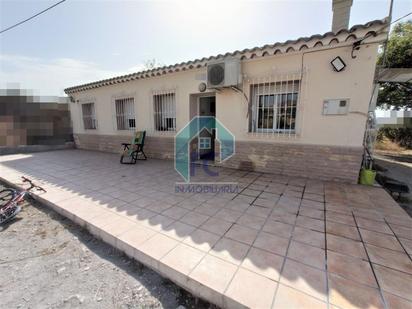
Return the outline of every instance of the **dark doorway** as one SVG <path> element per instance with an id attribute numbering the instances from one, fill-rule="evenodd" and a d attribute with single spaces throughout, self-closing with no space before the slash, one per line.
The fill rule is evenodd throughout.
<path id="1" fill-rule="evenodd" d="M 212 132 L 206 131 L 208 130 L 204 130 L 200 132 L 199 131 L 198 142 L 199 159 L 206 160 L 215 161 L 215 144 L 216 130 L 212 130 Z M 198 116 L 211 116 L 215 117 L 216 113 L 216 96 L 205 96 L 203 97 L 199 97 L 198 106 Z"/>

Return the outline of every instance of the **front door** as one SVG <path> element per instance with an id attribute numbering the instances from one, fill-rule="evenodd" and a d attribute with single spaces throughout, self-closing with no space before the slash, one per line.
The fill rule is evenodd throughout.
<path id="1" fill-rule="evenodd" d="M 209 160 L 214 161 L 215 157 L 215 141 L 216 131 L 213 129 L 211 133 L 206 130 L 202 130 L 204 131 L 199 132 L 198 140 L 198 144 L 199 158 L 203 160 Z M 199 97 L 198 110 L 198 116 L 211 116 L 215 117 L 216 113 L 216 100 L 215 96 L 207 96 L 203 97 Z"/>

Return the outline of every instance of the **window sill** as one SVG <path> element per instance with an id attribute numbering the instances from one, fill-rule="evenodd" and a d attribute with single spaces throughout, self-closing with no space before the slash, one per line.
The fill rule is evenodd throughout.
<path id="1" fill-rule="evenodd" d="M 261 132 L 247 132 L 246 135 L 247 137 L 259 139 L 290 139 L 294 139 L 300 137 L 300 134 L 294 131 L 292 132 L 285 132 L 287 131 L 277 132 L 269 131 L 265 132 L 259 131 Z"/>

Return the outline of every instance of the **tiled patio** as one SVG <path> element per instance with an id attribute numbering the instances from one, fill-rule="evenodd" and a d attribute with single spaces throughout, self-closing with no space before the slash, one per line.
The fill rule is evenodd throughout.
<path id="1" fill-rule="evenodd" d="M 120 165 L 117 155 L 77 150 L 66 150 L 25 155 L 12 155 L 0 157 L 0 174 L 3 179 L 18 184 L 22 175 L 36 180 L 48 190 L 39 196 L 57 211 L 86 227 L 93 233 L 197 295 L 223 307 L 288 308 L 412 308 L 412 221 L 384 190 L 356 185 L 348 185 L 219 168 L 219 176 L 213 177 L 213 181 L 238 182 L 240 193 L 175 193 L 175 182 L 182 181 L 173 168 L 173 162 L 156 160 L 141 161 L 136 165 Z M 194 181 L 212 181 L 205 174 L 199 174 Z"/>

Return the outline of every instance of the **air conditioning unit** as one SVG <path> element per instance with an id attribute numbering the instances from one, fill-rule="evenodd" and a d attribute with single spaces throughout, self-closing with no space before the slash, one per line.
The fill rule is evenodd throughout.
<path id="1" fill-rule="evenodd" d="M 207 68 L 207 88 L 220 88 L 238 86 L 241 82 L 241 71 L 240 60 L 235 58 L 232 58 L 208 63 Z"/>

